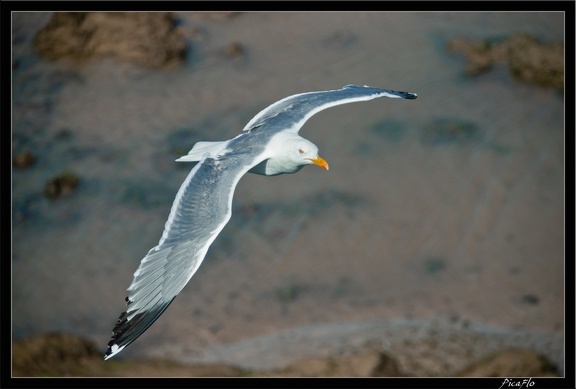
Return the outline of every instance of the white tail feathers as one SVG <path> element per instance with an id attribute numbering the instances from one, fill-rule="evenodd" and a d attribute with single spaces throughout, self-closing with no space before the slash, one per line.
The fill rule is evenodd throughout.
<path id="1" fill-rule="evenodd" d="M 178 162 L 196 162 L 201 160 L 203 156 L 207 153 L 214 156 L 218 155 L 221 151 L 225 150 L 229 141 L 202 141 L 196 143 L 187 155 L 181 157 L 175 160 Z"/>

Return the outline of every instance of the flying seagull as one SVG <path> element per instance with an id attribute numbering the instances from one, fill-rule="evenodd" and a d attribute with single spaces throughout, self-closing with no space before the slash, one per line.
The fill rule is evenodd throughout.
<path id="1" fill-rule="evenodd" d="M 116 324 L 104 358 L 109 359 L 118 353 L 144 333 L 166 309 L 195 273 L 203 260 L 209 247 L 229 220 L 231 215 L 233 193 L 240 178 L 247 172 L 270 176 L 297 172 L 306 165 L 314 164 L 328 171 L 328 163 L 318 155 L 318 146 L 298 135 L 300 129 L 308 119 L 318 112 L 333 106 L 383 97 L 413 99 L 418 96 L 414 93 L 396 91 L 356 85 L 348 85 L 340 89 L 303 93 L 287 97 L 271 105 L 260 112 L 245 126 L 241 134 L 230 140 L 196 143 L 189 153 L 176 160 L 182 162 L 198 162 L 188 175 L 177 193 L 159 243 L 146 254 L 135 273 L 126 298 L 127 309 L 120 316 Z"/>

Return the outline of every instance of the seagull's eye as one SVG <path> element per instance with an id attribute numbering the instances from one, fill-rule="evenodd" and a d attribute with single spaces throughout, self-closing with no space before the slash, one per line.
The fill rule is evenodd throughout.
<path id="1" fill-rule="evenodd" d="M 300 149 L 298 150 L 299 154 L 303 154 L 304 152 L 304 150 Z"/>

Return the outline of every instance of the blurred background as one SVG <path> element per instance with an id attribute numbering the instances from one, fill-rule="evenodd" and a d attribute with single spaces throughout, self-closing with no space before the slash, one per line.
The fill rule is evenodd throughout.
<path id="1" fill-rule="evenodd" d="M 193 165 L 173 162 L 198 142 L 234 138 L 254 115 L 277 100 L 296 93 L 339 88 L 352 83 L 418 93 L 418 100 L 382 99 L 333 107 L 312 117 L 299 134 L 314 142 L 330 165 L 330 172 L 308 166 L 297 174 L 274 177 L 247 175 L 240 181 L 235 194 L 232 219 L 213 244 L 198 272 L 157 322 L 116 358 L 165 358 L 183 362 L 222 362 L 253 368 L 278 368 L 298 357 L 371 346 L 394 354 L 416 374 L 443 374 L 445 367 L 429 365 L 441 359 L 451 368 L 504 346 L 531 348 L 547 356 L 562 369 L 564 321 L 564 122 L 563 67 L 564 17 L 563 13 L 361 12 L 65 14 L 18 12 L 12 14 L 12 283 L 12 339 L 58 331 L 90 338 L 104 352 L 117 318 L 125 308 L 124 297 L 141 258 L 159 241 L 175 194 Z M 404 343 L 436 337 L 443 347 L 421 349 Z"/>

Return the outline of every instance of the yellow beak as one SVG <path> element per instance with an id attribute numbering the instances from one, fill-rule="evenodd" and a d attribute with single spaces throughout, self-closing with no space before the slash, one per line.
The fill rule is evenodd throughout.
<path id="1" fill-rule="evenodd" d="M 309 159 L 313 162 L 312 163 L 326 170 L 329 170 L 329 166 L 326 160 L 318 156 L 314 159 Z"/>

